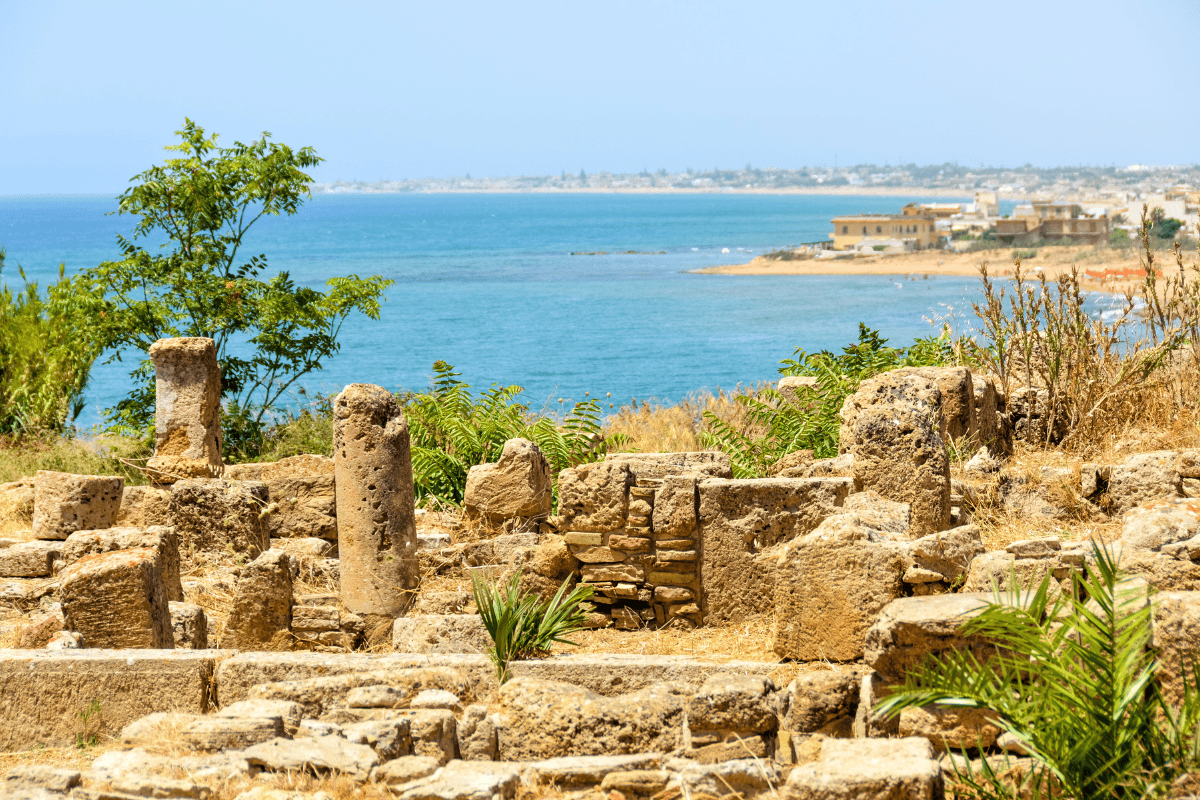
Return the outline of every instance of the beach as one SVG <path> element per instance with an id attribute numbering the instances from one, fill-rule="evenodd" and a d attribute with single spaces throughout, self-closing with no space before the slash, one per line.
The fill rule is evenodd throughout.
<path id="1" fill-rule="evenodd" d="M 734 275 L 892 275 L 977 276 L 984 264 L 992 276 L 1011 275 L 1014 267 L 1012 256 L 1014 248 L 967 253 L 938 250 L 930 250 L 908 253 L 859 255 L 854 257 L 793 260 L 776 260 L 762 255 L 745 264 L 717 266 L 692 270 L 696 273 Z M 1122 293 L 1141 284 L 1143 254 L 1140 248 L 1117 249 L 1109 248 L 1052 246 L 1036 248 L 1018 248 L 1024 252 L 1036 249 L 1036 257 L 1022 259 L 1022 267 L 1030 277 L 1042 274 L 1053 280 L 1075 268 L 1079 271 L 1082 286 L 1085 290 Z M 1174 259 L 1171 253 L 1156 253 L 1156 265 L 1167 275 L 1178 274 Z"/>

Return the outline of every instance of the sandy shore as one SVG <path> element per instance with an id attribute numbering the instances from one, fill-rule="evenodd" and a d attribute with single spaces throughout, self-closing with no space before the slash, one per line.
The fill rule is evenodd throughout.
<path id="1" fill-rule="evenodd" d="M 887 255 L 877 254 L 852 258 L 779 261 L 760 256 L 745 264 L 710 267 L 691 271 L 697 273 L 739 275 L 875 275 L 898 274 L 966 276 L 978 276 L 980 266 L 986 264 L 991 275 L 1009 275 L 1013 270 L 1012 249 L 959 254 L 939 250 Z M 1137 249 L 1120 250 L 1106 248 L 1053 246 L 1037 248 L 1037 256 L 1022 261 L 1022 267 L 1034 276 L 1039 270 L 1052 280 L 1076 267 L 1082 279 L 1081 284 L 1086 290 L 1122 293 L 1128 288 L 1136 288 L 1141 282 L 1141 251 Z M 1173 256 L 1162 252 L 1155 262 L 1167 274 L 1176 274 Z"/>

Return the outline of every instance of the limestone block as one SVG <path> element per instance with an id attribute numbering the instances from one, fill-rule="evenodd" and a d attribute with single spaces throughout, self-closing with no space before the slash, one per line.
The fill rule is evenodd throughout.
<path id="1" fill-rule="evenodd" d="M 41 791 L 48 796 L 65 795 L 81 783 L 81 772 L 74 770 L 52 766 L 32 764 L 13 767 L 5 777 L 1 793 L 4 797 L 19 798 L 22 792 L 29 792 L 30 796 L 37 797 Z"/>
<path id="2" fill-rule="evenodd" d="M 774 581 L 771 564 L 764 564 L 757 556 L 768 548 L 810 532 L 842 506 L 850 488 L 850 481 L 844 478 L 824 479 L 817 478 L 799 479 L 776 478 L 749 480 L 705 480 L 698 486 L 701 547 L 702 611 L 705 624 L 722 624 L 762 613 L 772 607 L 774 599 Z"/>
<path id="3" fill-rule="evenodd" d="M 182 557 L 192 560 L 207 561 L 232 560 L 239 558 L 251 560 L 269 548 L 268 527 L 265 518 L 269 501 L 267 486 L 261 482 L 214 479 L 184 479 L 172 485 L 170 504 L 170 520 L 177 533 Z"/>
<path id="4" fill-rule="evenodd" d="M 829 478 L 843 477 L 848 478 L 853 478 L 853 452 L 846 452 L 836 457 L 815 460 L 808 470 L 807 476 L 814 478 L 822 477 Z"/>
<path id="5" fill-rule="evenodd" d="M 334 438 L 341 600 L 347 610 L 365 617 L 396 618 L 410 605 L 419 584 L 413 481 L 408 425 L 394 396 L 381 387 L 366 384 L 348 385 L 334 400 Z"/>
<path id="6" fill-rule="evenodd" d="M 1005 551 L 995 551 L 978 556 L 972 561 L 961 591 L 968 593 L 990 593 L 997 589 L 1036 590 L 1044 579 L 1049 578 L 1049 590 L 1053 593 L 1059 592 L 1061 583 L 1057 574 L 1064 574 L 1064 567 L 1055 559 L 1033 559 L 1019 558 Z"/>
<path id="7" fill-rule="evenodd" d="M 177 648 L 200 650 L 208 649 L 208 632 L 207 615 L 203 608 L 197 605 L 183 602 L 168 602 L 175 644 Z"/>
<path id="8" fill-rule="evenodd" d="M 781 795 L 790 800 L 858 800 L 862 798 L 886 798 L 890 800 L 941 800 L 945 796 L 941 765 L 936 761 L 929 741 L 923 738 L 873 739 L 828 740 L 823 745 L 820 760 L 799 766 L 791 772 Z"/>
<path id="9" fill-rule="evenodd" d="M 1177 453 L 1173 451 L 1156 451 L 1132 456 L 1119 464 L 1112 466 L 1109 471 L 1107 499 L 1114 514 L 1122 514 L 1134 507 L 1154 499 L 1179 497 L 1183 494 L 1180 476 L 1176 468 Z"/>
<path id="10" fill-rule="evenodd" d="M 940 574 L 942 580 L 952 583 L 966 573 L 974 559 L 985 552 L 979 527 L 973 525 L 964 525 L 944 531 L 930 534 L 911 542 L 911 551 L 916 566 Z"/>
<path id="11" fill-rule="evenodd" d="M 124 486 L 119 512 L 115 522 L 117 526 L 141 528 L 153 526 L 170 526 L 170 499 L 171 493 L 169 487 L 150 485 Z"/>
<path id="12" fill-rule="evenodd" d="M 975 438 L 979 430 L 979 423 L 975 400 L 976 395 L 972 373 L 966 367 L 909 367 L 892 371 L 887 374 L 896 376 L 913 375 L 931 380 L 939 390 L 942 399 L 938 409 L 940 435 L 949 442 Z"/>
<path id="13" fill-rule="evenodd" d="M 592 788 L 602 783 L 606 776 L 615 772 L 652 769 L 659 765 L 661 758 L 658 754 L 639 754 L 635 755 L 558 757 L 535 762 L 530 765 L 527 779 L 536 785 L 548 785 L 571 789 Z"/>
<path id="14" fill-rule="evenodd" d="M 311 664 L 311 677 L 281 680 L 278 672 L 274 675 L 252 670 L 249 675 L 238 667 L 248 664 L 231 663 L 224 673 L 229 698 L 283 700 L 300 703 L 308 717 L 319 717 L 327 710 L 346 706 L 362 707 L 405 708 L 422 691 L 429 689 L 443 689 L 463 698 L 471 697 L 471 686 L 462 672 L 451 668 L 369 669 L 365 671 L 362 659 L 349 656 L 350 661 L 345 663 L 347 674 L 322 675 L 318 667 L 323 663 L 325 672 L 329 670 L 330 660 L 326 654 L 293 654 L 301 658 L 274 660 L 285 668 L 284 675 L 288 675 L 287 664 Z M 252 683 L 239 682 L 239 671 Z M 322 656 L 310 662 L 305 656 Z M 480 656 L 482 666 L 487 663 L 486 657 Z M 352 695 L 357 688 L 364 691 Z"/>
<path id="15" fill-rule="evenodd" d="M 220 648 L 241 650 L 292 650 L 293 639 L 291 631 L 293 591 L 292 558 L 282 551 L 269 550 L 236 571 L 232 605 L 220 637 Z"/>
<path id="16" fill-rule="evenodd" d="M 155 454 L 149 460 L 147 465 L 155 482 L 167 484 L 183 478 L 217 478 L 222 472 L 220 413 L 221 378 L 215 341 L 197 336 L 159 340 L 150 346 L 149 355 L 155 366 L 156 383 L 155 392 Z"/>
<path id="17" fill-rule="evenodd" d="M 379 758 L 370 746 L 350 742 L 339 736 L 331 735 L 297 739 L 293 740 L 277 738 L 246 748 L 241 755 L 250 763 L 272 772 L 298 772 L 316 769 L 325 772 L 344 774 L 358 781 L 366 781 L 372 769 L 379 764 Z"/>
<path id="18" fill-rule="evenodd" d="M 1189 498 L 1175 498 L 1154 500 L 1130 509 L 1124 519 L 1120 541 L 1123 548 L 1131 548 L 1160 551 L 1164 546 L 1186 541 L 1200 534 L 1200 500 Z"/>
<path id="19" fill-rule="evenodd" d="M 506 441 L 498 462 L 473 466 L 469 469 L 464 495 L 464 511 L 470 516 L 483 518 L 493 522 L 512 520 L 543 520 L 550 512 L 552 493 L 552 482 L 549 464 L 537 445 L 525 438 Z"/>
<path id="20" fill-rule="evenodd" d="M 980 636 L 966 637 L 959 633 L 961 626 L 979 613 L 993 599 L 990 593 L 958 593 L 896 599 L 887 605 L 867 632 L 864 642 L 864 661 L 890 683 L 901 683 L 908 671 L 920 666 L 927 656 L 935 656 L 949 650 L 968 649 L 982 662 L 995 653 L 995 648 Z"/>
<path id="21" fill-rule="evenodd" d="M 495 715 L 490 714 L 487 705 L 469 705 L 464 710 L 456 726 L 457 743 L 459 755 L 463 760 L 475 760 L 494 761 L 498 754 L 497 729 L 497 719 Z"/>
<path id="22" fill-rule="evenodd" d="M 394 759 L 381 764 L 373 774 L 372 778 L 377 783 L 392 786 L 400 786 L 427 776 L 438 770 L 440 766 L 438 760 L 430 757 L 409 755 Z"/>
<path id="23" fill-rule="evenodd" d="M 175 647 L 160 554 L 153 548 L 136 548 L 85 556 L 60 574 L 60 596 L 66 629 L 82 634 L 87 648 L 121 649 L 130 648 L 169 649 Z"/>
<path id="24" fill-rule="evenodd" d="M 51 612 L 39 618 L 35 617 L 28 625 L 18 626 L 19 638 L 16 648 L 21 649 L 38 649 L 45 648 L 64 631 L 63 620 L 61 613 Z"/>
<path id="25" fill-rule="evenodd" d="M 554 524 L 561 530 L 588 532 L 606 532 L 617 531 L 625 525 L 628 501 L 628 489 L 635 481 L 634 475 L 628 463 L 617 461 L 606 461 L 585 464 L 559 472 L 559 515 Z"/>
<path id="26" fill-rule="evenodd" d="M 876 377 L 861 382 L 857 391 L 845 400 L 839 413 L 840 421 L 839 451 L 843 454 L 853 452 L 854 430 L 858 416 L 866 409 L 876 405 L 888 406 L 895 405 L 928 407 L 936 418 L 942 401 L 941 393 L 934 382 L 918 375 L 898 374 L 897 370 L 884 373 Z M 940 421 L 935 426 L 940 431 Z"/>
<path id="27" fill-rule="evenodd" d="M 163 572 L 163 578 L 169 601 L 182 601 L 183 597 L 180 570 L 179 540 L 174 528 L 166 526 L 151 526 L 146 528 L 128 527 L 117 527 L 100 530 L 81 530 L 72 534 L 63 542 L 60 558 L 62 567 L 69 566 L 87 555 L 136 548 L 152 548 L 158 552 Z"/>
<path id="28" fill-rule="evenodd" d="M 904 737 L 922 737 L 930 741 L 938 752 L 969 750 L 985 750 L 994 744 L 1001 732 L 994 714 L 986 710 L 932 705 L 907 708 L 901 712 L 899 720 L 899 736 Z"/>
<path id="29" fill-rule="evenodd" d="M 539 543 L 521 575 L 521 591 L 525 593 L 535 593 L 544 600 L 552 598 L 564 581 L 575 575 L 581 564 L 574 557 L 563 536 L 547 536 Z"/>
<path id="30" fill-rule="evenodd" d="M 404 787 L 400 800 L 512 800 L 517 794 L 521 786 L 521 765 L 456 760 L 449 763 L 428 777 L 420 779 Z"/>
<path id="31" fill-rule="evenodd" d="M 405 653 L 484 653 L 492 642 L 478 615 L 410 615 L 395 620 L 392 639 L 393 651 Z"/>
<path id="32" fill-rule="evenodd" d="M 128 725 L 121 731 L 120 742 L 127 746 L 158 746 L 165 740 L 177 740 L 188 748 L 208 752 L 235 750 L 262 743 L 283 735 L 284 731 L 279 715 L 261 718 L 214 716 L 166 712 L 161 712 L 148 715 Z"/>
<path id="33" fill-rule="evenodd" d="M 770 477 L 808 477 L 814 460 L 812 450 L 799 450 L 787 454 L 774 463 L 770 469 Z"/>
<path id="34" fill-rule="evenodd" d="M 32 525 L 35 539 L 61 540 L 77 530 L 108 528 L 114 524 L 120 505 L 124 482 L 123 477 L 74 475 L 67 473 L 39 470 L 35 478 L 35 498 Z"/>
<path id="35" fill-rule="evenodd" d="M 606 455 L 605 462 L 625 464 L 631 469 L 637 480 L 652 480 L 661 479 L 671 475 L 691 475 L 695 477 L 732 478 L 732 466 L 728 454 L 718 451 L 690 451 L 673 453 L 614 453 Z"/>
<path id="36" fill-rule="evenodd" d="M 778 726 L 774 698 L 775 686 L 769 678 L 724 673 L 711 676 L 686 702 L 687 721 L 691 737 L 706 732 L 764 733 L 775 730 Z"/>
<path id="37" fill-rule="evenodd" d="M 613 698 L 604 697 L 572 684 L 526 678 L 513 678 L 499 690 L 498 731 L 499 755 L 502 761 L 537 760 L 561 756 L 608 755 L 670 751 L 682 747 L 684 706 L 691 688 L 680 684 L 658 684 L 634 693 Z"/>
<path id="38" fill-rule="evenodd" d="M 662 479 L 662 483 L 656 493 L 653 511 L 653 530 L 660 539 L 688 539 L 695 536 L 697 524 L 697 501 L 696 478 L 691 476 L 667 476 Z"/>
<path id="39" fill-rule="evenodd" d="M 891 534 L 893 538 L 908 539 L 911 527 L 911 504 L 886 499 L 872 489 L 850 494 L 846 499 L 844 507 L 847 512 L 852 512 L 867 525 L 880 533 Z"/>
<path id="40" fill-rule="evenodd" d="M 1005 409 L 1006 404 L 999 379 L 995 376 L 972 373 L 975 413 L 978 429 L 977 442 L 981 448 L 987 448 L 993 456 L 1006 456 L 1012 452 L 1012 432 L 1007 420 Z"/>
<path id="41" fill-rule="evenodd" d="M 457 745 L 456 720 L 453 712 L 446 710 L 421 709 L 402 712 L 410 727 L 414 755 L 434 757 L 443 765 L 457 757 Z"/>
<path id="42" fill-rule="evenodd" d="M 853 426 L 850 432 L 854 455 L 854 484 L 856 492 L 870 487 L 886 498 L 910 504 L 912 531 L 917 536 L 946 529 L 950 526 L 950 489 L 949 462 L 944 441 L 937 428 L 937 410 L 941 396 L 934 384 L 913 375 L 906 380 L 894 379 L 893 386 L 897 394 L 926 396 L 929 400 L 909 403 L 875 403 L 862 406 L 853 417 Z"/>
<path id="43" fill-rule="evenodd" d="M 230 479 L 260 481 L 268 485 L 269 495 L 275 509 L 269 518 L 270 536 L 277 538 L 316 537 L 336 541 L 337 535 L 334 470 L 334 459 L 324 456 L 306 454 L 289 457 L 275 462 L 263 462 L 226 466 L 225 477 Z"/>
<path id="44" fill-rule="evenodd" d="M 465 589 L 434 592 L 424 592 L 419 596 L 410 613 L 414 615 L 420 614 L 427 615 L 459 615 L 466 614 L 474 602 L 471 592 Z"/>
<path id="45" fill-rule="evenodd" d="M 906 544 L 886 539 L 851 513 L 829 517 L 814 531 L 783 546 L 777 558 L 774 604 L 775 610 L 771 647 L 777 655 L 805 661 L 819 660 L 850 661 L 861 657 L 866 632 L 886 605 L 904 593 L 902 579 L 912 560 Z"/>
<path id="46" fill-rule="evenodd" d="M 390 760 L 413 752 L 413 744 L 411 734 L 411 720 L 403 717 L 397 719 L 369 720 L 342 726 L 341 735 L 349 741 L 370 746 L 382 761 Z"/>
<path id="47" fill-rule="evenodd" d="M 1152 634 L 1151 645 L 1159 659 L 1159 668 L 1156 674 L 1166 700 L 1176 706 L 1183 700 L 1185 678 L 1191 683 L 1194 670 L 1200 665 L 1200 591 L 1170 591 L 1157 594 L 1152 597 Z M 1193 683 L 1191 688 L 1194 692 L 1196 687 Z"/>
<path id="48" fill-rule="evenodd" d="M 741 758 L 715 763 L 700 763 L 684 759 L 668 759 L 665 766 L 677 775 L 675 782 L 684 797 L 697 798 L 731 798 L 776 797 L 781 786 L 783 777 L 779 767 L 770 759 L 745 756 Z"/>
<path id="49" fill-rule="evenodd" d="M 84 733 L 79 712 L 88 709 L 94 700 L 99 700 L 99 712 L 89 717 L 90 732 L 102 737 L 114 736 L 126 725 L 152 712 L 171 711 L 202 713 L 208 710 L 214 663 L 223 654 L 175 650 L 84 650 L 62 651 L 0 651 L 0 719 L 0 746 L 5 752 L 22 751 L 42 745 L 75 745 L 77 733 Z"/>
<path id="50" fill-rule="evenodd" d="M 45 577 L 51 575 L 56 560 L 62 548 L 58 542 L 53 540 L 33 540 L 35 541 L 20 542 L 0 549 L 0 577 L 30 578 Z"/>
<path id="51" fill-rule="evenodd" d="M 789 686 L 784 694 L 780 726 L 782 730 L 806 734 L 819 734 L 840 738 L 851 737 L 859 700 L 860 683 L 865 668 L 841 668 L 801 673 Z"/>

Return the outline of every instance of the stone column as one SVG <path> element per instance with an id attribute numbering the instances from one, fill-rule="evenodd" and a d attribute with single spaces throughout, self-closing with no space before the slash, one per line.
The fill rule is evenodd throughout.
<path id="1" fill-rule="evenodd" d="M 334 451 L 341 601 L 346 610 L 370 619 L 395 618 L 406 610 L 419 585 L 413 487 L 408 425 L 395 398 L 382 387 L 368 384 L 353 384 L 346 387 L 334 400 Z"/>
<path id="2" fill-rule="evenodd" d="M 221 379 L 215 342 L 210 338 L 188 337 L 157 340 L 150 348 L 149 354 L 156 371 L 156 452 L 147 465 L 153 480 L 159 483 L 171 483 L 183 478 L 208 478 L 220 476 L 223 469 L 221 453 L 220 405 Z"/>

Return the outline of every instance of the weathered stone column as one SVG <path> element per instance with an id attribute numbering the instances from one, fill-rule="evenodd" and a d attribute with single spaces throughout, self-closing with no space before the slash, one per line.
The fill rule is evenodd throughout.
<path id="1" fill-rule="evenodd" d="M 346 610 L 370 619 L 395 618 L 407 608 L 419 585 L 414 505 L 414 493 L 408 425 L 394 396 L 380 386 L 353 383 L 345 388 L 334 400 L 334 451 L 341 601 Z"/>
<path id="2" fill-rule="evenodd" d="M 153 480 L 160 483 L 171 483 L 183 478 L 208 478 L 220 476 L 223 466 L 221 454 L 222 440 L 219 412 L 221 378 L 215 342 L 210 338 L 187 337 L 157 340 L 150 348 L 149 354 L 156 371 L 156 451 L 147 464 Z"/>

